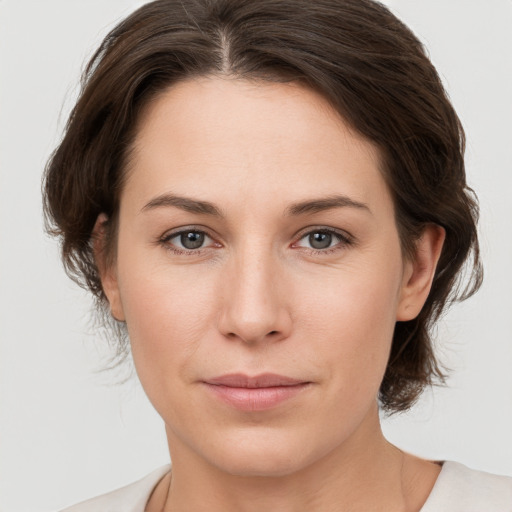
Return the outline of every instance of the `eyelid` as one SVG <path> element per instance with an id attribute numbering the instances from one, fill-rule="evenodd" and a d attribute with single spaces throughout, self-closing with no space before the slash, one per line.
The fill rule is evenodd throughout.
<path id="1" fill-rule="evenodd" d="M 204 226 L 195 224 L 190 225 L 178 226 L 179 227 L 169 229 L 164 232 L 159 238 L 159 240 L 169 239 L 179 234 L 190 232 L 195 232 L 207 234 L 210 238 L 214 238 L 211 233 L 210 229 Z"/>
<path id="2" fill-rule="evenodd" d="M 349 233 L 347 231 L 331 227 L 323 226 L 309 226 L 303 229 L 294 237 L 295 241 L 291 245 L 292 248 L 302 248 L 317 253 L 322 253 L 324 254 L 334 250 L 340 249 L 347 246 L 355 244 L 355 238 Z M 320 249 L 309 248 L 297 245 L 299 242 L 312 233 L 327 233 L 335 236 L 339 238 L 340 242 L 331 247 Z"/>
<path id="3" fill-rule="evenodd" d="M 191 254 L 197 254 L 202 251 L 214 247 L 221 247 L 222 245 L 212 233 L 208 229 L 203 226 L 193 225 L 186 226 L 182 226 L 166 231 L 163 235 L 158 238 L 157 243 L 165 245 L 168 249 L 180 254 L 182 253 Z M 213 242 L 209 244 L 196 249 L 188 249 L 170 244 L 170 240 L 184 233 L 188 233 L 190 232 L 194 232 L 203 234 Z"/>
<path id="4" fill-rule="evenodd" d="M 317 232 L 329 233 L 334 234 L 340 237 L 348 242 L 354 242 L 354 236 L 345 230 L 328 226 L 322 225 L 313 225 L 301 229 L 294 237 L 297 240 L 301 239 L 307 235 Z"/>

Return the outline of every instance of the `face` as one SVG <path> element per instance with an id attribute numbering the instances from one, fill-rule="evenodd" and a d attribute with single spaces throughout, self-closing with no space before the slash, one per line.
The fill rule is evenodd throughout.
<path id="1" fill-rule="evenodd" d="M 299 470 L 334 452 L 344 450 L 356 439 L 368 438 L 378 422 L 376 398 L 387 362 L 395 321 L 417 313 L 411 286 L 415 274 L 414 265 L 402 259 L 392 199 L 380 172 L 377 148 L 352 131 L 319 95 L 298 85 L 255 82 L 230 79 L 204 78 L 175 85 L 152 102 L 141 119 L 120 205 L 117 261 L 103 273 L 103 285 L 115 317 L 126 320 L 137 372 L 149 398 L 166 423 L 172 461 L 188 456 L 236 475 L 283 475 Z"/>

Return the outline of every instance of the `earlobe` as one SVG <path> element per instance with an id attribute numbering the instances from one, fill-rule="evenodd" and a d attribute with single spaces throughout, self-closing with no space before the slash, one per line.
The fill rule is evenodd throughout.
<path id="1" fill-rule="evenodd" d="M 108 257 L 106 248 L 107 242 L 107 231 L 108 217 L 102 212 L 97 219 L 92 234 L 93 251 L 96 264 L 104 293 L 110 305 L 111 314 L 116 321 L 125 321 L 119 289 L 115 265 Z"/>
<path id="2" fill-rule="evenodd" d="M 408 321 L 414 319 L 420 312 L 429 294 L 437 265 L 442 249 L 445 238 L 445 229 L 435 224 L 428 224 L 425 228 L 420 238 L 416 243 L 414 256 L 405 263 L 404 274 L 399 302 L 397 310 L 397 321 Z"/>

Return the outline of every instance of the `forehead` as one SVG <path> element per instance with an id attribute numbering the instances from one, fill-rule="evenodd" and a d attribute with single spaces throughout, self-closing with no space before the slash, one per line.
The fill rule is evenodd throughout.
<path id="1" fill-rule="evenodd" d="M 341 117 L 322 96 L 300 85 L 213 77 L 207 77 L 178 83 L 158 95 L 145 109 L 140 118 L 127 178 L 127 194 L 136 189 L 139 202 L 152 195 L 165 192 L 187 195 L 192 191 L 196 197 L 228 204 L 248 194 L 282 202 L 288 197 L 294 201 L 341 193 L 361 202 L 389 199 L 389 194 L 381 174 L 379 151 L 372 143 L 351 129 Z"/>

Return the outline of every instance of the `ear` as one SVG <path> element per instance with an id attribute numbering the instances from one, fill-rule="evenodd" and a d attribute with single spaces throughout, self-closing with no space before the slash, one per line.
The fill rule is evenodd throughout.
<path id="1" fill-rule="evenodd" d="M 401 291 L 400 298 L 397 310 L 397 321 L 408 321 L 414 319 L 420 312 L 429 294 L 437 265 L 441 252 L 445 238 L 445 229 L 435 224 L 429 224 L 425 227 L 420 239 L 416 242 L 414 254 L 407 259 L 404 265 L 404 272 Z"/>
<path id="2" fill-rule="evenodd" d="M 108 217 L 103 213 L 98 216 L 92 233 L 93 249 L 95 261 L 99 274 L 103 290 L 106 296 L 110 306 L 111 314 L 116 321 L 125 321 L 124 311 L 123 311 L 119 288 L 115 263 L 111 261 L 108 256 L 106 248 L 107 244 L 107 231 Z"/>

